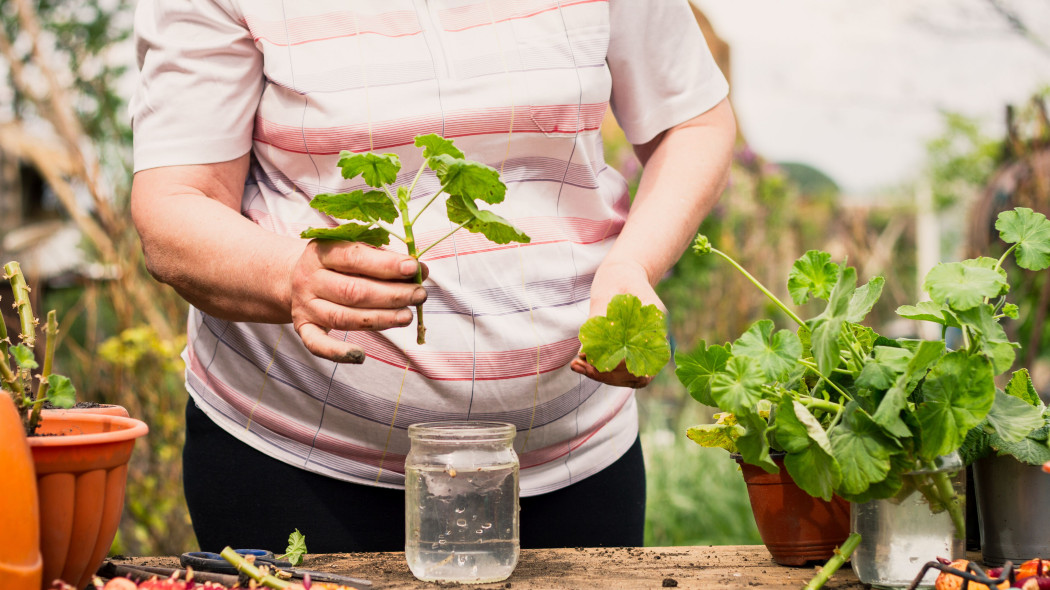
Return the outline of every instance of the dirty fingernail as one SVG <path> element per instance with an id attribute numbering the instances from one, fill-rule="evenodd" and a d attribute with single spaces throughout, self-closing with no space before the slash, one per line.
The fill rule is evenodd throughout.
<path id="1" fill-rule="evenodd" d="M 411 322 L 413 316 L 410 310 L 405 309 L 398 311 L 395 315 L 395 319 L 398 323 L 403 324 L 407 324 Z"/>
<path id="2" fill-rule="evenodd" d="M 400 272 L 405 275 L 414 275 L 416 272 L 418 267 L 418 263 L 413 260 L 404 260 L 400 265 Z"/>
<path id="3" fill-rule="evenodd" d="M 422 287 L 417 287 L 414 291 L 412 297 L 412 303 L 417 305 L 424 302 L 427 298 L 427 294 L 426 290 Z"/>

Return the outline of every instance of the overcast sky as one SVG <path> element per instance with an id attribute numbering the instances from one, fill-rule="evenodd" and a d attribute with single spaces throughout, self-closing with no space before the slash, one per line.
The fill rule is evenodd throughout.
<path id="1" fill-rule="evenodd" d="M 723 0 L 694 0 L 712 21 L 719 35 L 731 44 L 733 96 L 741 126 L 754 149 L 773 161 L 802 161 L 820 168 L 852 194 L 871 194 L 917 177 L 923 164 L 925 141 L 942 130 L 939 111 L 948 110 L 980 117 L 988 134 L 1002 134 L 1004 104 L 1022 102 L 1040 87 L 1050 85 L 1050 2 L 1043 0 Z M 995 5 L 1020 16 L 1035 38 L 1034 42 L 1016 31 Z"/>

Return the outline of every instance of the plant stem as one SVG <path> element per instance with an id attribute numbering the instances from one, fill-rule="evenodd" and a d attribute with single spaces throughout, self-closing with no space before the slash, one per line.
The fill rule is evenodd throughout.
<path id="1" fill-rule="evenodd" d="M 228 546 L 221 551 L 220 555 L 235 567 L 237 571 L 245 574 L 258 583 L 273 589 L 278 590 L 284 589 L 290 587 L 291 583 L 264 573 L 258 568 L 249 562 L 232 548 Z"/>
<path id="2" fill-rule="evenodd" d="M 418 253 L 413 231 L 412 221 L 410 220 L 407 202 L 400 202 L 399 200 L 398 205 L 405 232 L 405 242 L 409 255 L 417 260 L 417 269 L 415 278 L 415 282 L 421 286 L 423 282 L 422 265 L 418 263 L 420 254 Z M 425 344 L 425 334 L 426 330 L 423 319 L 423 304 L 421 303 L 416 305 L 417 330 L 417 344 Z"/>
<path id="3" fill-rule="evenodd" d="M 21 332 L 20 336 L 21 342 L 31 349 L 35 346 L 35 322 L 29 297 L 29 289 L 18 263 L 13 261 L 4 265 L 5 274 L 11 285 L 15 299 L 14 304 L 18 311 Z"/>
<path id="4" fill-rule="evenodd" d="M 819 367 L 814 363 L 800 359 L 796 361 L 808 368 L 818 375 L 826 384 L 832 388 L 844 398 L 848 400 L 852 400 L 851 396 L 832 381 L 821 373 L 820 374 Z M 818 398 L 810 398 L 814 400 Z"/>
<path id="5" fill-rule="evenodd" d="M 46 397 L 49 386 L 48 378 L 52 370 L 58 330 L 57 314 L 54 310 L 50 310 L 47 315 L 45 333 L 46 337 L 45 344 L 45 352 L 42 367 L 42 371 L 39 376 L 40 381 L 34 401 L 39 402 L 34 404 L 27 427 L 27 432 L 34 432 L 39 424 L 43 401 Z"/>
<path id="6" fill-rule="evenodd" d="M 931 477 L 939 500 L 945 507 L 953 523 L 955 531 L 954 535 L 956 539 L 965 539 L 966 531 L 965 513 L 959 497 L 954 488 L 948 473 L 943 471 L 931 473 Z"/>
<path id="7" fill-rule="evenodd" d="M 797 400 L 808 408 L 814 408 L 830 412 L 838 413 L 843 410 L 843 406 L 837 403 L 828 401 L 813 397 L 804 397 L 804 398 Z"/>
<path id="8" fill-rule="evenodd" d="M 804 588 L 804 590 L 817 590 L 823 587 L 830 578 L 849 558 L 861 541 L 861 535 L 853 531 L 847 538 L 842 545 L 834 550 L 834 554 L 828 561 L 809 582 Z"/>
<path id="9" fill-rule="evenodd" d="M 760 282 L 728 255 L 716 248 L 711 247 L 711 252 L 716 253 L 728 262 L 741 273 L 776 305 L 800 326 L 805 325 L 804 321 L 788 308 Z"/>

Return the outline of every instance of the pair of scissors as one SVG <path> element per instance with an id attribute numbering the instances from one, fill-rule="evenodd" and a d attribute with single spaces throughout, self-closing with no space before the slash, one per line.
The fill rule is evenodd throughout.
<path id="1" fill-rule="evenodd" d="M 370 581 L 357 578 L 324 572 L 294 568 L 290 562 L 278 559 L 271 551 L 255 549 L 237 549 L 236 552 L 246 557 L 254 557 L 254 564 L 266 564 L 275 570 L 289 574 L 294 579 L 301 579 L 308 574 L 313 582 L 333 583 L 361 590 L 369 590 L 373 585 Z M 198 571 L 236 575 L 240 574 L 235 567 L 217 552 L 184 552 L 180 557 L 180 563 L 183 568 L 191 568 Z"/>

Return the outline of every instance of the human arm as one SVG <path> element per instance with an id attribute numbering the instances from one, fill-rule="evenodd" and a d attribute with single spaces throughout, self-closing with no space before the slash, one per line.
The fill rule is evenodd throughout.
<path id="1" fill-rule="evenodd" d="M 678 259 L 694 237 L 700 223 L 717 201 L 726 184 L 736 132 L 735 120 L 727 98 L 711 109 L 668 130 L 651 141 L 636 147 L 636 151 L 644 166 L 640 184 L 623 229 L 597 271 L 592 285 L 589 317 L 603 315 L 610 300 L 615 294 L 630 293 L 640 298 L 642 303 L 663 306 L 655 291 L 656 284 Z M 581 356 L 572 361 L 571 369 L 603 383 L 643 388 L 653 377 L 636 377 L 628 374 L 623 364 L 611 373 L 600 373 Z"/>
<path id="2" fill-rule="evenodd" d="M 135 173 L 130 210 L 141 239 L 148 269 L 159 281 L 169 284 L 194 307 L 225 320 L 270 323 L 293 323 L 305 346 L 317 356 L 340 362 L 362 362 L 363 352 L 327 336 L 327 330 L 378 330 L 411 324 L 412 315 L 407 306 L 426 300 L 425 290 L 411 282 L 419 264 L 410 257 L 359 244 L 310 241 L 271 233 L 240 214 L 241 197 L 250 157 L 246 154 L 234 160 L 212 164 L 157 167 Z"/>

